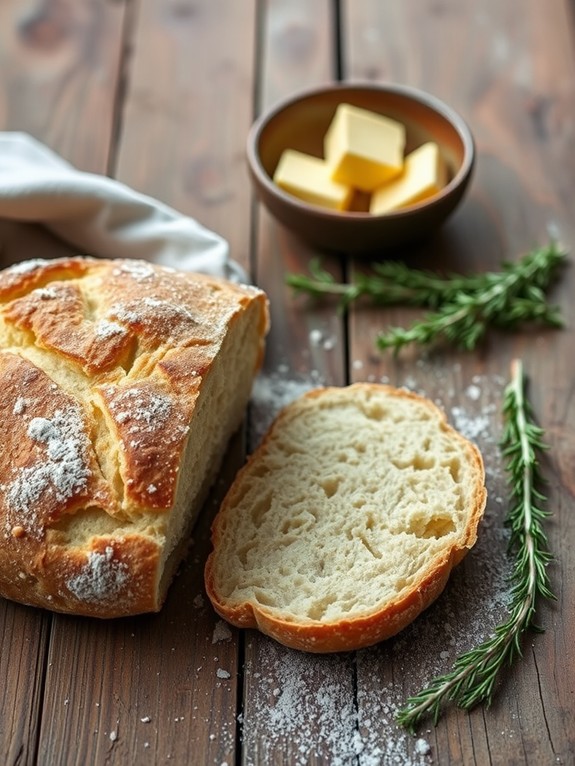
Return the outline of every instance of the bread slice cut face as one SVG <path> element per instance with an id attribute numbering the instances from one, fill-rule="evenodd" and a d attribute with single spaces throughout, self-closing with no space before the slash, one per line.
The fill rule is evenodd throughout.
<path id="1" fill-rule="evenodd" d="M 215 519 L 212 531 L 213 547 L 205 571 L 207 593 L 217 613 L 236 627 L 255 627 L 289 647 L 312 652 L 335 652 L 365 647 L 392 636 L 409 624 L 441 594 L 451 571 L 474 544 L 486 501 L 484 466 L 478 449 L 449 425 L 443 412 L 427 399 L 407 391 L 375 384 L 356 384 L 348 387 L 315 389 L 292 403 L 280 413 L 262 442 L 238 474 Z"/>
<path id="2" fill-rule="evenodd" d="M 74 258 L 26 261 L 0 272 L 0 579 L 0 596 L 61 612 L 107 618 L 158 610 L 188 543 L 191 527 L 219 468 L 230 437 L 242 422 L 254 377 L 261 364 L 267 322 L 267 300 L 261 290 L 135 261 Z"/>

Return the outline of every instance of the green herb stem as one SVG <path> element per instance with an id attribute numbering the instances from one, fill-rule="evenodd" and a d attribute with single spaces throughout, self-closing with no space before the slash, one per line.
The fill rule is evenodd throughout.
<path id="1" fill-rule="evenodd" d="M 543 432 L 532 420 L 530 406 L 525 397 L 525 381 L 521 360 L 514 360 L 510 382 L 506 389 L 503 409 L 505 424 L 502 446 L 513 496 L 512 505 L 505 522 L 511 527 L 510 552 L 516 553 L 511 578 L 512 582 L 510 614 L 507 620 L 495 628 L 492 636 L 455 660 L 452 671 L 433 680 L 425 689 L 409 699 L 397 717 L 398 722 L 412 732 L 424 717 L 430 714 L 435 724 L 439 719 L 443 705 L 450 702 L 468 710 L 480 703 L 491 704 L 502 669 L 522 656 L 521 639 L 525 631 L 530 628 L 538 629 L 534 622 L 538 596 L 554 599 L 549 584 L 547 566 L 551 559 L 542 522 L 549 514 L 538 506 L 544 498 L 538 488 L 542 481 L 537 460 L 538 452 L 547 448 L 542 440 Z"/>
<path id="2" fill-rule="evenodd" d="M 567 255 L 553 242 L 546 247 L 533 250 L 515 263 L 503 262 L 501 271 L 468 276 L 449 274 L 445 278 L 429 271 L 412 269 L 400 263 L 390 261 L 372 264 L 372 274 L 359 274 L 353 282 L 346 284 L 338 283 L 329 272 L 323 270 L 316 259 L 310 263 L 310 275 L 288 274 L 285 281 L 296 290 L 320 298 L 332 295 L 338 299 L 338 308 L 343 311 L 353 302 L 362 297 L 368 298 L 377 305 L 405 305 L 426 308 L 432 311 L 408 328 L 391 328 L 377 336 L 377 344 L 380 349 L 399 349 L 408 344 L 427 345 L 442 339 L 462 349 L 473 350 L 491 326 L 512 329 L 521 323 L 532 322 L 554 327 L 563 325 L 559 308 L 547 304 L 546 291 Z"/>

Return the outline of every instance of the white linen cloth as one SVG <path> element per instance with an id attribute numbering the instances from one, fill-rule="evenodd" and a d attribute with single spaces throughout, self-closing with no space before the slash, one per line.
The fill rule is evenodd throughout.
<path id="1" fill-rule="evenodd" d="M 78 170 L 31 136 L 20 132 L 0 132 L 0 219 L 44 225 L 61 239 L 78 249 L 79 254 L 113 258 L 139 258 L 181 270 L 206 273 L 238 281 L 246 281 L 247 277 L 239 265 L 230 259 L 228 244 L 222 237 L 204 227 L 195 220 L 148 196 L 142 194 L 111 178 Z"/>

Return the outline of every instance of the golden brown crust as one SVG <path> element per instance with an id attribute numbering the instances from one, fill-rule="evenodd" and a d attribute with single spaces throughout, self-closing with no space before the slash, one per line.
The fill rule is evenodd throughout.
<path id="1" fill-rule="evenodd" d="M 400 632 L 435 601 L 444 589 L 455 562 L 452 557 L 444 561 L 424 580 L 415 585 L 407 597 L 390 604 L 387 608 L 362 617 L 334 623 L 319 624 L 301 623 L 280 619 L 260 606 L 256 607 L 250 603 L 232 606 L 221 602 L 214 586 L 213 574 L 210 562 L 206 569 L 206 591 L 215 610 L 222 618 L 237 627 L 258 629 L 284 645 L 294 649 L 315 653 L 328 653 L 354 650 L 371 646 Z"/>
<path id="2" fill-rule="evenodd" d="M 59 543 L 49 533 L 41 545 L 27 537 L 17 542 L 7 539 L 0 552 L 0 562 L 2 573 L 2 595 L 12 600 L 61 612 L 101 618 L 117 617 L 158 610 L 160 606 L 156 596 L 156 585 L 160 555 L 157 544 L 141 535 L 107 536 L 94 537 L 87 546 L 81 548 Z"/>
<path id="3" fill-rule="evenodd" d="M 99 387 L 103 407 L 106 411 L 116 440 L 120 444 L 124 475 L 128 478 L 125 484 L 125 498 L 129 504 L 142 507 L 168 510 L 173 504 L 177 480 L 177 473 L 188 432 L 196 397 L 199 390 L 199 384 L 195 378 L 190 385 L 196 396 L 175 395 L 172 387 L 148 380 L 118 385 L 112 383 Z"/>
<path id="4" fill-rule="evenodd" d="M 465 448 L 476 479 L 473 489 L 473 499 L 466 527 L 459 536 L 456 544 L 445 550 L 441 558 L 414 583 L 407 594 L 389 603 L 383 608 L 351 619 L 334 622 L 284 620 L 258 602 L 231 603 L 221 596 L 215 579 L 215 556 L 220 545 L 229 513 L 241 498 L 243 479 L 265 454 L 276 430 L 281 428 L 286 418 L 293 417 L 289 407 L 281 411 L 267 432 L 259 446 L 238 473 L 212 525 L 212 551 L 205 566 L 205 585 L 207 594 L 215 610 L 221 617 L 237 627 L 258 629 L 288 647 L 309 652 L 335 652 L 359 649 L 375 644 L 400 632 L 435 601 L 444 589 L 452 570 L 465 556 L 476 541 L 478 525 L 482 517 L 487 497 L 484 481 L 485 475 L 482 457 L 477 447 L 448 425 L 445 413 L 429 400 L 409 391 L 379 384 L 357 383 L 345 389 L 353 396 L 355 392 L 380 390 L 399 398 L 409 399 L 425 405 L 445 430 Z M 306 393 L 302 398 L 311 401 L 339 389 L 319 388 Z"/>
<path id="5" fill-rule="evenodd" d="M 82 410 L 75 399 L 60 389 L 44 372 L 16 353 L 0 351 L 0 408 L 3 436 L 3 448 L 0 452 L 0 509 L 4 532 L 14 536 L 13 528 L 19 529 L 17 538 L 25 536 L 42 541 L 46 527 L 56 522 L 66 513 L 73 513 L 90 499 L 112 513 L 116 510 L 107 485 L 100 471 L 89 435 L 89 426 Z M 60 450 L 61 454 L 49 455 Z"/>
<path id="6" fill-rule="evenodd" d="M 176 272 L 144 262 L 70 258 L 51 261 L 28 261 L 0 272 L 0 411 L 3 448 L 0 452 L 0 596 L 56 610 L 109 618 L 159 609 L 159 584 L 166 555 L 161 543 L 164 526 L 173 510 L 184 453 L 194 421 L 197 405 L 225 339 L 248 310 L 258 324 L 253 375 L 260 361 L 267 324 L 267 301 L 261 291 L 200 275 Z"/>

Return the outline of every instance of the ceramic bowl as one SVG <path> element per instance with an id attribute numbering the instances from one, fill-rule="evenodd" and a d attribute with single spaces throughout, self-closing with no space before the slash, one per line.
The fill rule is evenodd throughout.
<path id="1" fill-rule="evenodd" d="M 422 240 L 441 225 L 459 204 L 469 184 L 475 157 L 473 137 L 466 123 L 454 110 L 434 96 L 403 85 L 334 83 L 297 94 L 279 103 L 255 121 L 248 135 L 247 154 L 250 175 L 259 198 L 274 217 L 296 235 L 316 247 L 327 250 L 352 253 L 371 253 Z M 319 157 L 323 157 L 323 139 L 339 103 L 346 103 L 384 115 L 403 123 L 406 128 L 406 154 L 429 140 L 437 143 L 448 169 L 448 183 L 440 192 L 424 201 L 397 211 L 376 215 L 367 212 L 367 203 L 360 199 L 351 211 L 334 211 L 304 202 L 281 189 L 273 181 L 274 172 L 284 149 L 291 148 Z"/>

